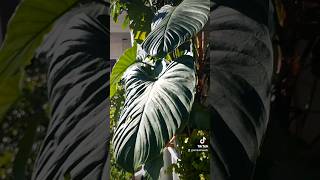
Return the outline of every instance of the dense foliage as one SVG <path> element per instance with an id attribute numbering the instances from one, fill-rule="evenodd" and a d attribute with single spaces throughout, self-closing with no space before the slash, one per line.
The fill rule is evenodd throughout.
<path id="1" fill-rule="evenodd" d="M 129 25 L 135 40 L 134 46 L 126 51 L 119 59 L 113 68 L 111 76 L 111 97 L 121 85 L 125 92 L 123 105 L 120 116 L 113 120 L 117 121 L 112 143 L 116 162 L 127 171 L 134 172 L 144 166 L 147 178 L 158 179 L 160 171 L 163 165 L 162 152 L 169 141 L 176 135 L 185 131 L 185 127 L 190 125 L 189 119 L 197 88 L 196 71 L 199 51 L 196 47 L 199 43 L 195 37 L 198 32 L 202 30 L 208 19 L 210 1 L 187 0 L 183 1 L 127 1 L 112 1 L 111 13 L 115 21 L 123 11 L 127 12 L 123 23 Z M 187 168 L 189 158 L 182 158 L 184 167 L 180 168 L 175 168 L 182 176 L 194 170 L 196 174 L 200 172 L 200 168 Z M 141 7 L 147 10 L 141 12 Z M 115 111 L 119 112 L 119 106 Z"/>
<path id="2" fill-rule="evenodd" d="M 39 151 L 41 144 L 46 132 L 49 119 L 48 116 L 49 113 L 46 89 L 46 65 L 34 59 L 31 65 L 27 66 L 25 71 L 26 71 L 24 83 L 24 87 L 20 96 L 4 117 L 0 124 L 1 128 L 0 135 L 1 139 L 0 148 L 0 179 L 9 179 L 25 177 L 25 178 L 30 179 L 37 154 Z"/>

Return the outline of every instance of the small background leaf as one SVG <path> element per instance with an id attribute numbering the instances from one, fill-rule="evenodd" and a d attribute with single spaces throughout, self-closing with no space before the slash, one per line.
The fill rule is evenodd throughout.
<path id="1" fill-rule="evenodd" d="M 140 43 L 144 40 L 145 36 L 145 34 L 149 34 L 151 30 L 150 24 L 151 24 L 153 16 L 154 15 L 150 7 L 146 6 L 144 2 L 146 2 L 143 0 L 135 0 L 127 3 L 127 10 L 128 16 L 130 20 L 130 24 L 129 25 L 131 30 L 132 28 L 134 36 L 136 42 Z"/>
<path id="2" fill-rule="evenodd" d="M 136 43 L 134 46 L 126 50 L 123 54 L 117 61 L 114 66 L 111 72 L 110 81 L 110 97 L 113 97 L 115 93 L 117 90 L 117 86 L 121 79 L 123 74 L 127 69 L 130 66 L 136 62 L 137 47 Z"/>

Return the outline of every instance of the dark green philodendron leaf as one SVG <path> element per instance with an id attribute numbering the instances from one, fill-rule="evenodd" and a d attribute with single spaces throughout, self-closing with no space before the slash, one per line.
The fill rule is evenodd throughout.
<path id="1" fill-rule="evenodd" d="M 153 21 L 155 27 L 149 34 L 145 40 L 142 45 L 143 49 L 152 56 L 164 57 L 167 53 L 171 52 L 176 48 L 187 40 L 191 38 L 203 28 L 206 23 L 208 19 L 210 8 L 210 0 L 185 0 L 175 7 L 168 5 L 161 8 L 157 13 Z"/>
<path id="2" fill-rule="evenodd" d="M 147 162 L 144 166 L 144 170 L 146 171 L 144 177 L 144 179 L 149 180 L 156 180 L 160 179 L 160 172 L 162 167 L 163 169 L 164 164 L 163 153 L 159 154 L 151 161 Z"/>
<path id="3" fill-rule="evenodd" d="M 109 179 L 108 157 L 109 141 L 109 79 L 110 71 L 109 48 L 109 20 L 108 9 L 105 5 L 93 2 L 84 5 L 78 9 L 74 9 L 57 22 L 39 49 L 38 56 L 42 58 L 48 62 L 48 89 L 49 103 L 51 107 L 51 118 L 47 133 L 44 139 L 33 169 L 32 180 L 39 180 L 64 179 Z"/>
<path id="4" fill-rule="evenodd" d="M 126 50 L 123 54 L 117 61 L 112 69 L 110 79 L 110 97 L 111 97 L 115 94 L 117 90 L 117 86 L 121 79 L 123 74 L 127 69 L 130 66 L 136 62 L 137 47 L 136 43 L 134 46 Z"/>
<path id="5" fill-rule="evenodd" d="M 210 43 L 210 86 L 206 104 L 211 112 L 211 125 L 210 144 L 212 148 L 211 165 L 211 175 L 212 179 L 221 180 L 239 179 L 240 180 L 250 180 L 252 179 L 257 157 L 259 156 L 259 150 L 268 124 L 271 88 L 271 80 L 273 69 L 273 57 L 271 40 L 268 28 L 260 22 L 256 21 L 239 10 L 225 6 L 215 6 L 210 15 L 210 23 L 206 30 L 209 34 L 208 39 Z M 239 0 L 228 1 L 237 5 Z"/>
<path id="6" fill-rule="evenodd" d="M 157 75 L 146 65 L 142 63 L 138 63 L 129 68 L 124 75 L 124 84 L 126 92 L 126 99 L 123 110 L 120 117 L 119 123 L 114 134 L 113 141 L 116 161 L 125 169 L 131 172 L 143 164 L 150 162 L 155 158 L 159 156 L 166 144 L 171 139 L 178 129 L 184 127 L 188 120 L 194 98 L 196 81 L 195 77 L 194 60 L 191 56 L 184 56 L 171 62 L 164 71 Z"/>
<path id="7" fill-rule="evenodd" d="M 210 130 L 210 120 L 211 116 L 210 113 L 211 113 L 206 107 L 202 106 L 199 102 L 195 102 L 193 105 L 192 110 L 190 114 L 190 120 L 189 122 L 191 127 L 197 129 L 206 130 Z"/>
<path id="8" fill-rule="evenodd" d="M 19 79 L 21 79 L 22 71 L 25 65 L 29 63 L 33 56 L 36 48 L 40 45 L 43 37 L 50 29 L 53 23 L 60 17 L 67 12 L 79 2 L 79 0 L 57 0 L 53 1 L 33 0 L 23 0 L 17 8 L 14 15 L 11 19 L 9 23 L 6 36 L 0 51 L 0 93 L 0 104 L 0 118 L 10 106 L 19 97 Z M 7 84 L 10 85 L 8 90 Z"/>

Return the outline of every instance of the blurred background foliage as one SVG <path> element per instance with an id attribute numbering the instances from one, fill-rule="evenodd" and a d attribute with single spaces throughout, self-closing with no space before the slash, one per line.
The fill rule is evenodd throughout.
<path id="1" fill-rule="evenodd" d="M 117 122 L 117 119 L 119 119 L 120 114 L 122 106 L 123 106 L 125 98 L 124 97 L 124 90 L 120 85 L 119 87 L 118 85 L 117 90 L 114 95 L 111 99 L 110 108 L 110 134 L 111 138 L 113 134 L 114 133 Z M 110 146 L 110 177 L 116 177 L 119 179 L 127 180 L 128 179 L 132 179 L 133 175 L 133 173 L 130 173 L 125 171 L 120 167 L 119 167 L 114 158 L 114 156 L 112 146 Z"/>
<path id="2" fill-rule="evenodd" d="M 42 140 L 45 135 L 49 120 L 49 108 L 47 98 L 46 78 L 47 68 L 45 64 L 39 60 L 33 59 L 31 64 L 25 68 L 24 80 L 20 82 L 22 89 L 19 97 L 13 105 L 7 112 L 4 117 L 0 120 L 0 179 L 4 180 L 13 179 L 18 179 L 22 177 L 26 179 L 31 179 L 31 175 L 35 159 L 40 148 Z M 19 2 L 19 0 L 8 0 L 0 2 L 0 32 L 1 34 L 0 45 L 5 35 L 7 24 L 15 9 Z"/>
<path id="3" fill-rule="evenodd" d="M 46 77 L 46 69 L 45 65 L 39 61 L 33 60 L 31 65 L 26 67 L 24 85 L 20 97 L 10 109 L 0 123 L 0 168 L 0 179 L 13 179 L 13 173 L 17 176 L 23 176 L 27 179 L 31 179 L 31 174 L 33 166 L 37 153 L 40 148 L 41 142 L 45 135 L 49 120 L 48 116 L 49 114 L 49 110 L 47 102 Z"/>
<path id="4" fill-rule="evenodd" d="M 182 180 L 196 179 L 203 180 L 210 180 L 210 168 L 209 151 L 195 152 L 191 152 L 188 150 L 196 149 L 200 139 L 204 137 L 206 138 L 206 142 L 209 142 L 209 135 L 208 131 L 200 130 L 194 130 L 188 133 L 179 134 L 176 138 L 177 145 L 176 148 L 177 152 L 179 152 L 180 158 L 176 164 L 172 164 L 168 169 L 169 172 L 175 171 L 180 176 L 178 177 Z M 208 145 L 208 143 L 205 144 Z"/>

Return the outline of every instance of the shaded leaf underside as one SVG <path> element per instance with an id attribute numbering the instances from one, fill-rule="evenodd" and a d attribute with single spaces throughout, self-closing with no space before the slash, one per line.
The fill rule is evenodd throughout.
<path id="1" fill-rule="evenodd" d="M 223 6 L 218 6 L 210 13 L 210 23 L 206 31 L 209 31 L 210 51 L 210 86 L 207 103 L 211 110 L 212 115 L 211 122 L 211 129 L 212 131 L 210 139 L 212 151 L 211 164 L 211 178 L 218 180 L 235 179 L 246 180 L 251 179 L 256 159 L 259 154 L 259 150 L 268 122 L 269 104 L 272 70 L 272 47 L 267 27 L 257 22 L 238 11 L 234 9 Z"/>
<path id="2" fill-rule="evenodd" d="M 49 100 L 52 108 L 51 118 L 47 133 L 35 164 L 32 179 L 42 180 L 71 178 L 72 179 L 108 179 L 108 168 L 106 167 L 108 155 L 109 121 L 109 103 L 108 99 L 109 89 L 109 76 L 110 70 L 108 49 L 109 35 L 109 29 L 107 28 L 109 17 L 107 8 L 101 5 L 87 4 L 85 9 L 67 14 L 62 21 L 58 21 L 39 51 L 42 58 L 46 58 L 49 64 L 48 81 Z"/>

